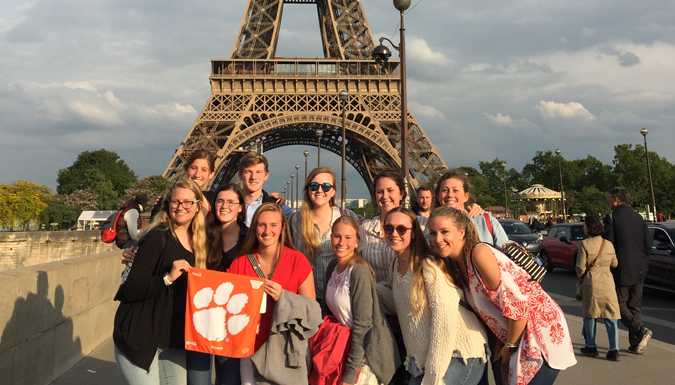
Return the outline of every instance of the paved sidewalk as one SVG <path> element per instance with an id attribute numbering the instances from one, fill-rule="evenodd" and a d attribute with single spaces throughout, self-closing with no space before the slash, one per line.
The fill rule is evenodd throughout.
<path id="1" fill-rule="evenodd" d="M 596 340 L 601 355 L 597 358 L 581 356 L 578 350 L 584 345 L 580 337 L 583 320 L 579 317 L 567 315 L 567 321 L 572 335 L 578 362 L 575 366 L 561 372 L 555 384 L 600 384 L 623 385 L 650 384 L 675 384 L 675 375 L 672 371 L 675 367 L 675 345 L 668 344 L 658 341 L 659 336 L 655 335 L 649 344 L 645 354 L 640 356 L 626 352 L 628 345 L 627 332 L 619 330 L 621 354 L 620 362 L 610 362 L 604 358 L 608 344 L 607 336 L 604 324 L 598 323 L 598 328 Z M 88 356 L 56 380 L 52 384 L 95 385 L 125 385 L 124 381 L 114 359 L 112 339 L 108 339 Z"/>

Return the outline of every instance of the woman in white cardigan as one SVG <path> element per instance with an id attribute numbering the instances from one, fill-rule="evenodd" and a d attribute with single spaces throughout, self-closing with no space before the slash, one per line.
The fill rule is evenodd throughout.
<path id="1" fill-rule="evenodd" d="M 378 290 L 385 305 L 390 307 L 392 300 L 400 322 L 407 353 L 405 365 L 412 376 L 410 384 L 457 384 L 461 385 L 478 384 L 483 374 L 487 360 L 486 346 L 487 338 L 485 329 L 473 312 L 459 303 L 464 300 L 463 291 L 454 284 L 456 278 L 443 261 L 435 255 L 427 243 L 415 215 L 411 210 L 399 207 L 389 211 L 384 222 L 385 241 L 397 256 L 393 263 L 390 283 L 392 291 Z"/>

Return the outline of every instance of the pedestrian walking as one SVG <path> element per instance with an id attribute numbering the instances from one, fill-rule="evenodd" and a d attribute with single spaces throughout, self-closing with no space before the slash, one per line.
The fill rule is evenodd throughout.
<path id="1" fill-rule="evenodd" d="M 115 297 L 120 303 L 115 315 L 113 337 L 115 348 L 115 358 L 127 383 L 131 385 L 140 385 L 160 383 L 175 384 L 186 384 L 185 341 L 185 324 L 187 281 L 185 274 L 193 266 L 204 268 L 206 264 L 206 237 L 201 190 L 197 184 L 190 180 L 181 180 L 172 186 L 168 195 L 169 199 L 163 201 L 162 209 L 140 236 L 139 248 L 133 266 L 128 272 Z"/>
<path id="2" fill-rule="evenodd" d="M 341 216 L 333 223 L 331 233 L 331 246 L 335 257 L 326 270 L 324 293 L 325 297 L 321 306 L 328 310 L 328 314 L 334 316 L 341 325 L 350 329 L 351 333 L 347 360 L 341 369 L 342 377 L 338 379 L 340 384 L 350 384 L 371 385 L 388 384 L 400 364 L 390 328 L 381 312 L 377 292 L 374 272 L 368 263 L 363 260 L 357 250 L 360 239 L 360 232 L 358 220 L 348 216 Z"/>
<path id="3" fill-rule="evenodd" d="M 527 385 L 553 384 L 560 371 L 576 364 L 571 338 L 564 313 L 552 298 L 521 268 L 500 250 L 486 243 L 479 243 L 478 231 L 469 217 L 457 210 L 445 206 L 433 210 L 429 224 L 430 232 L 443 235 L 443 242 L 436 241 L 434 246 L 442 257 L 448 257 L 453 260 L 469 298 L 471 306 L 496 336 L 497 342 L 491 348 L 494 363 L 493 370 L 501 371 L 501 376 L 496 376 L 496 384 Z"/>
<path id="4" fill-rule="evenodd" d="M 383 292 L 383 302 L 392 303 L 388 296 L 392 296 L 395 311 L 399 318 L 407 353 L 405 365 L 411 376 L 410 385 L 432 384 L 476 385 L 481 380 L 487 363 L 487 336 L 483 325 L 469 308 L 460 305 L 465 299 L 464 293 L 458 286 L 459 278 L 454 271 L 448 270 L 446 263 L 432 251 L 425 239 L 416 217 L 411 210 L 399 207 L 389 211 L 385 219 L 384 231 L 387 244 L 396 255 L 392 268 L 393 273 L 388 284 L 392 292 Z"/>
<path id="5" fill-rule="evenodd" d="M 596 330 L 596 324 L 599 319 L 605 322 L 609 341 L 609 350 L 605 358 L 614 361 L 619 361 L 618 332 L 617 320 L 621 317 L 613 278 L 609 268 L 616 268 L 618 263 L 613 245 L 602 237 L 604 230 L 600 217 L 590 216 L 584 220 L 584 231 L 589 237 L 581 242 L 577 254 L 576 271 L 577 275 L 582 281 L 582 298 L 583 326 L 582 337 L 585 341 L 585 346 L 581 349 L 581 353 L 588 356 L 595 357 L 599 355 L 595 342 Z"/>
<path id="6" fill-rule="evenodd" d="M 342 216 L 349 216 L 358 220 L 358 216 L 350 210 L 342 210 L 335 204 L 336 187 L 336 179 L 332 170 L 327 167 L 320 167 L 312 170 L 305 181 L 303 188 L 303 202 L 301 210 L 293 214 L 290 220 L 291 226 L 291 232 L 294 244 L 307 258 L 312 266 L 316 289 L 316 297 L 319 302 L 324 298 L 325 277 L 328 265 L 335 257 L 331 245 L 331 230 L 335 221 Z"/>
<path id="7" fill-rule="evenodd" d="M 651 236 L 643 218 L 630 207 L 631 195 L 625 187 L 615 187 L 609 191 L 608 202 L 613 211 L 604 218 L 605 233 L 604 238 L 614 245 L 619 266 L 612 270 L 620 311 L 621 321 L 628 330 L 629 334 L 629 351 L 636 354 L 644 354 L 648 342 L 652 336 L 652 331 L 643 325 L 642 318 L 641 304 L 643 289 L 643 285 L 648 269 L 648 259 L 651 252 Z"/>

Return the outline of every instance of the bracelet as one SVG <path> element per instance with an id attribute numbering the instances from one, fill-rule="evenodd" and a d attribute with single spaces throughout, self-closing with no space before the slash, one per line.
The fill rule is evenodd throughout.
<path id="1" fill-rule="evenodd" d="M 166 273 L 163 278 L 164 284 L 167 286 L 171 286 L 173 282 L 168 279 L 169 274 L 167 273 Z"/>
<path id="2" fill-rule="evenodd" d="M 518 347 L 518 343 L 511 343 L 507 341 L 506 343 L 505 341 L 505 346 L 509 348 L 516 348 Z"/>

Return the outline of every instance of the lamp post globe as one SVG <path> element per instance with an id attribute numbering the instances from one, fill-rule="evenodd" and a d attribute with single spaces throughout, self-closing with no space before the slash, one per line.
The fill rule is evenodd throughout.
<path id="1" fill-rule="evenodd" d="M 645 137 L 647 136 L 648 132 L 648 130 L 644 128 L 643 127 L 640 131 L 641 134 Z"/>
<path id="2" fill-rule="evenodd" d="M 556 148 L 555 153 L 557 156 L 560 156 L 561 152 L 558 148 L 557 150 Z"/>
<path id="3" fill-rule="evenodd" d="M 388 47 L 383 44 L 381 40 L 379 45 L 373 49 L 371 54 L 376 63 L 382 66 L 387 63 L 392 54 Z"/>
<path id="4" fill-rule="evenodd" d="M 409 8 L 411 4 L 411 0 L 393 0 L 394 7 L 401 12 L 403 12 Z"/>
<path id="5" fill-rule="evenodd" d="M 307 174 L 307 160 L 309 153 L 309 151 L 305 150 L 303 153 L 303 154 L 305 158 L 305 180 L 306 182 Z"/>

